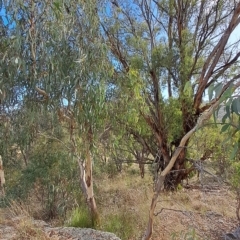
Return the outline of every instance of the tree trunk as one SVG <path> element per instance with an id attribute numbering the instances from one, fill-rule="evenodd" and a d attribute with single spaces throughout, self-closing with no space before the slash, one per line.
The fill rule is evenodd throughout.
<path id="1" fill-rule="evenodd" d="M 177 187 L 182 181 L 182 180 L 186 179 L 188 174 L 186 174 L 185 159 L 186 161 L 185 155 L 186 157 L 186 151 L 184 148 L 181 153 L 179 155 L 171 171 L 166 177 L 164 183 L 164 188 L 167 190 L 175 190 Z"/>
<path id="2" fill-rule="evenodd" d="M 93 227 L 99 225 L 100 219 L 96 203 L 93 192 L 93 186 L 92 167 L 92 161 L 91 154 L 89 148 L 88 148 L 86 152 L 86 160 L 84 161 L 80 159 L 78 159 L 78 162 L 80 170 L 80 181 L 82 190 L 86 199 L 89 210 L 90 210 Z"/>
<path id="3" fill-rule="evenodd" d="M 187 140 L 184 145 L 182 150 L 177 158 L 171 171 L 166 177 L 164 183 L 164 185 L 165 189 L 170 190 L 174 190 L 183 180 L 187 178 L 189 173 L 186 168 L 186 151 L 189 141 L 190 140 Z M 184 136 L 186 134 L 193 129 L 197 122 L 197 119 L 198 115 L 196 114 L 197 115 L 192 114 L 190 109 L 185 101 L 182 102 L 183 122 L 183 130 L 184 134 L 183 134 L 182 138 L 178 139 L 174 142 L 175 150 L 180 144 L 181 140 Z"/>
<path id="4" fill-rule="evenodd" d="M 176 160 L 170 171 L 165 178 L 164 183 L 164 188 L 167 190 L 175 190 L 179 183 L 181 183 L 183 179 L 186 179 L 188 174 L 186 174 L 187 171 L 185 166 L 186 156 L 186 148 L 188 144 L 188 140 L 185 144 L 185 145 Z M 162 144 L 162 145 L 161 149 L 159 146 L 160 152 L 161 153 L 157 155 L 155 161 L 157 163 L 155 172 L 156 170 L 157 174 L 160 170 L 163 171 L 170 161 L 171 157 L 172 157 L 171 153 L 171 149 L 168 149 L 166 144 Z M 179 146 L 180 142 L 178 139 L 174 144 L 174 146 Z M 175 147 L 176 151 L 177 147 Z"/>
<path id="5" fill-rule="evenodd" d="M 152 235 L 153 223 L 154 212 L 160 193 L 163 191 L 164 187 L 165 179 L 167 175 L 173 168 L 179 156 L 181 155 L 184 148 L 189 140 L 189 139 L 193 134 L 194 132 L 205 124 L 205 121 L 209 120 L 214 110 L 218 107 L 219 103 L 218 99 L 212 106 L 209 110 L 205 112 L 199 117 L 196 125 L 182 138 L 180 143 L 178 147 L 174 152 L 169 163 L 161 173 L 157 181 L 156 188 L 152 198 L 152 201 L 149 212 L 149 217 L 148 224 L 147 228 L 143 237 L 143 240 L 148 240 L 150 239 Z"/>
<path id="6" fill-rule="evenodd" d="M 0 193 L 1 191 L 3 198 L 5 196 L 5 192 L 4 188 L 5 180 L 3 167 L 2 158 L 0 154 Z"/>
<path id="7" fill-rule="evenodd" d="M 237 192 L 237 205 L 236 212 L 237 218 L 240 224 L 240 189 L 238 189 Z"/>

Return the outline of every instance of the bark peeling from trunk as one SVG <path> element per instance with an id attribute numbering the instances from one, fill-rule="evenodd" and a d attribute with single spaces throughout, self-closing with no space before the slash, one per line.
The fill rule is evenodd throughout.
<path id="1" fill-rule="evenodd" d="M 87 177 L 86 183 L 89 188 L 91 185 L 91 178 L 92 177 L 88 176 Z"/>
<path id="2" fill-rule="evenodd" d="M 78 161 L 79 166 L 80 170 L 80 181 L 82 189 L 83 192 L 86 199 L 87 204 L 90 212 L 93 226 L 95 226 L 99 225 L 100 221 L 99 213 L 98 212 L 96 203 L 93 192 L 93 187 L 92 168 L 92 162 L 91 155 L 89 149 L 87 149 L 86 160 L 86 161 L 79 158 Z"/>

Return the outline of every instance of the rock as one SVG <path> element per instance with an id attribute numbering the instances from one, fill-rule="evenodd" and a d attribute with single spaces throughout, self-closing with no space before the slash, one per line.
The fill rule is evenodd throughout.
<path id="1" fill-rule="evenodd" d="M 32 239 L 37 240 L 35 239 L 68 240 L 122 240 L 115 235 L 116 234 L 85 228 L 63 227 L 52 227 L 45 222 L 40 220 L 34 220 L 29 217 L 25 216 L 18 216 L 7 220 L 4 222 L 0 223 L 0 240 L 8 240 L 12 239 L 13 240 L 24 239 L 19 236 L 23 236 L 27 239 Z"/>
<path id="2" fill-rule="evenodd" d="M 52 228 L 48 227 L 44 230 L 48 233 L 48 237 L 55 239 L 62 239 L 81 240 L 121 240 L 115 234 L 111 233 L 104 232 L 86 228 L 81 229 L 83 228 L 66 227 Z"/>
<path id="3" fill-rule="evenodd" d="M 232 240 L 236 239 L 239 240 L 240 238 L 240 227 L 238 227 L 234 232 L 225 234 L 224 239 L 225 240 Z"/>

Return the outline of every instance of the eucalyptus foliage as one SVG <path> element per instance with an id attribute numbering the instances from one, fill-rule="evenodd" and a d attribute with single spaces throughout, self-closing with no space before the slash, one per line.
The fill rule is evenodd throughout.
<path id="1" fill-rule="evenodd" d="M 239 40 L 236 36 L 233 40 L 234 30 L 239 24 L 238 1 L 227 3 L 221 0 L 217 1 L 165 1 L 144 0 L 140 1 L 115 1 L 105 4 L 107 10 L 101 18 L 101 23 L 104 37 L 107 41 L 111 53 L 110 60 L 114 68 L 113 80 L 114 88 L 118 100 L 115 106 L 119 106 L 124 114 L 115 116 L 117 122 L 121 122 L 128 134 L 132 134 L 136 143 L 146 149 L 144 158 L 146 162 L 150 155 L 156 156 L 160 150 L 162 159 L 158 162 L 163 168 L 168 164 L 175 150 L 179 145 L 184 135 L 194 128 L 200 115 L 211 108 L 216 101 L 225 104 L 227 113 L 225 120 L 229 114 L 228 108 L 238 112 L 238 97 L 233 97 L 239 85 Z M 184 164 L 186 159 L 188 141 L 182 154 L 173 166 L 172 182 L 179 183 L 184 176 L 183 171 L 175 173 L 185 168 Z M 235 99 L 230 103 L 232 97 Z"/>

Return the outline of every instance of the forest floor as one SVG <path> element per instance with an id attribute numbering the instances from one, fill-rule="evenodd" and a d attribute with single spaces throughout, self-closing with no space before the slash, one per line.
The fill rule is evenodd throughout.
<path id="1" fill-rule="evenodd" d="M 63 227 L 65 226 L 59 227 L 53 227 L 49 225 L 45 222 L 40 220 L 35 220 L 30 216 L 26 214 L 22 214 L 18 216 L 12 213 L 11 209 L 0 209 L 0 214 L 1 218 L 0 225 L 0 239 L 3 240 L 121 240 L 112 233 L 105 232 L 87 228 L 83 228 Z"/>
<path id="2" fill-rule="evenodd" d="M 209 240 L 215 240 L 223 239 L 224 234 L 234 231 L 240 224 L 237 220 L 236 213 L 236 209 L 237 203 L 235 195 L 228 186 L 217 182 L 214 178 L 205 176 L 201 183 L 196 179 L 190 180 L 188 186 L 175 192 L 164 192 L 159 198 L 155 213 L 153 235 L 152 240 L 178 240 L 182 239 Z M 96 183 L 99 189 L 105 189 L 99 196 L 98 201 L 107 216 L 110 211 L 124 213 L 128 220 L 131 215 L 131 217 L 128 223 L 136 227 L 132 237 L 127 239 L 140 239 L 147 225 L 148 216 L 148 212 L 151 202 L 153 191 L 152 177 L 146 172 L 144 180 L 135 172 L 136 176 L 131 177 L 127 177 L 123 174 L 111 179 L 106 179 Z"/>
<path id="3" fill-rule="evenodd" d="M 229 187 L 223 184 L 220 184 L 211 178 L 205 178 L 201 185 L 196 179 L 189 182 L 188 187 L 180 189 L 175 192 L 164 192 L 160 197 L 155 212 L 153 235 L 153 240 L 178 240 L 185 239 L 206 240 L 215 240 L 223 239 L 224 234 L 234 231 L 239 225 L 236 216 L 236 197 Z M 151 201 L 153 191 L 152 178 L 148 172 L 143 180 L 136 169 L 132 169 L 114 176 L 107 175 L 95 178 L 95 194 L 103 224 L 110 219 L 118 218 L 121 223 L 116 229 L 115 234 L 122 239 L 129 239 L 133 240 L 141 238 L 147 225 L 148 215 L 148 211 Z M 24 221 L 18 216 L 14 215 L 12 209 L 0 209 L 0 239 L 73 239 L 71 238 L 55 238 L 48 234 L 42 234 L 36 228 L 45 224 L 39 220 L 39 226 L 33 224 L 26 220 L 26 215 L 23 210 L 21 215 L 25 215 Z M 29 237 L 28 233 L 32 233 L 34 237 Z M 19 238 L 22 234 L 27 237 Z M 51 226 L 55 223 L 49 223 Z"/>

